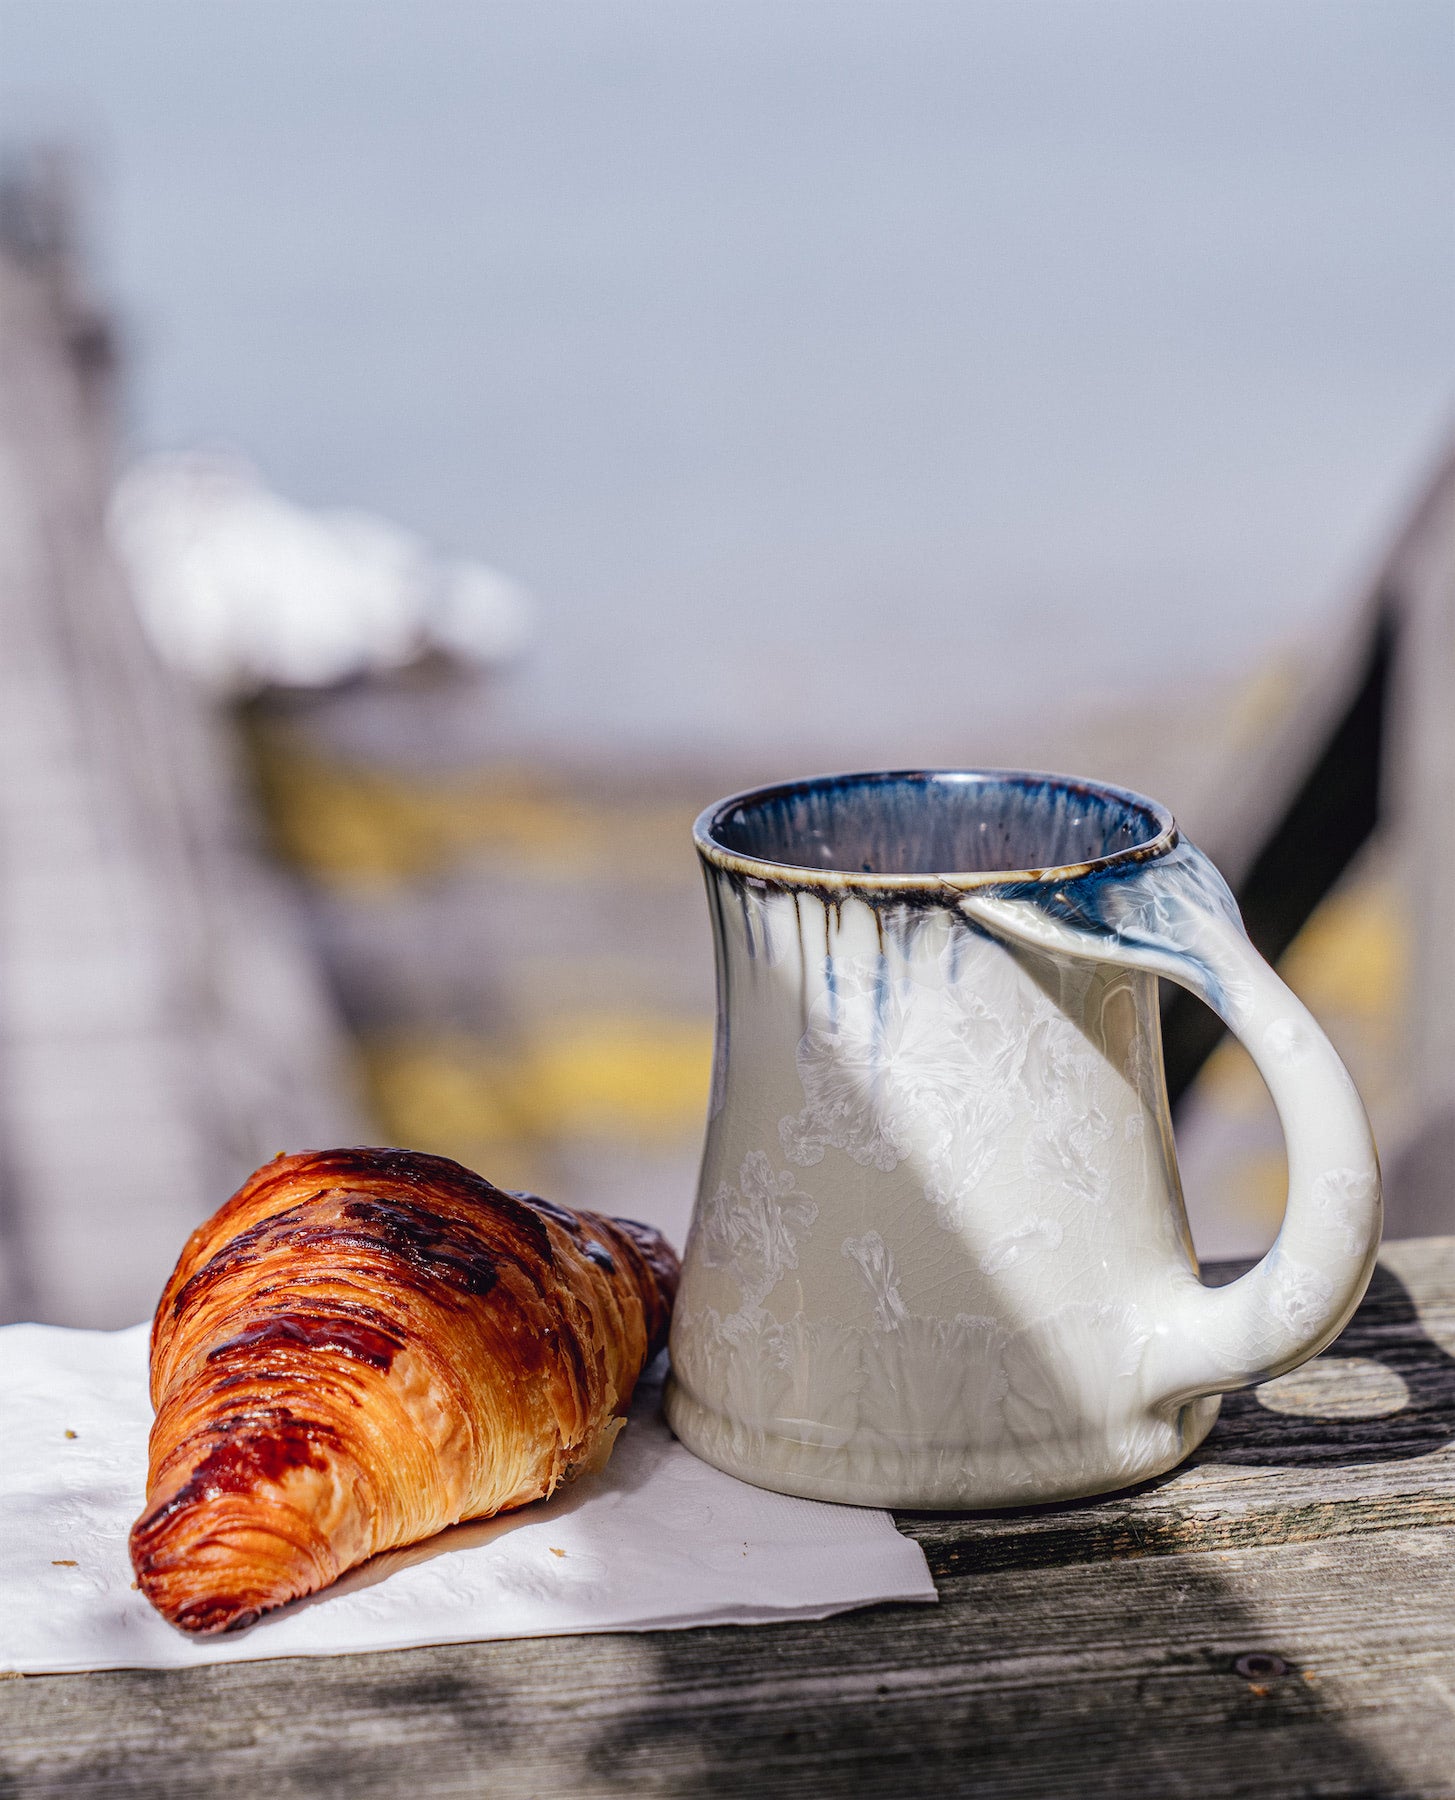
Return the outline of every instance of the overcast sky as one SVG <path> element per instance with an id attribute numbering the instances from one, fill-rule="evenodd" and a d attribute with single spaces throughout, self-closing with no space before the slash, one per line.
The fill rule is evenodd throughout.
<path id="1" fill-rule="evenodd" d="M 295 498 L 373 506 L 517 574 L 539 595 L 547 638 L 512 703 L 547 728 L 656 738 L 779 730 L 829 740 L 871 714 L 889 756 L 928 708 L 998 708 L 1127 691 L 1150 665 L 1182 677 L 1245 664 L 1345 601 L 1455 415 L 1455 10 L 1448 4 L 1185 4 L 716 1 L 458 4 L 424 0 L 0 0 L 0 121 L 9 140 L 58 131 L 84 140 L 98 175 L 94 236 L 129 329 L 136 443 L 237 445 Z"/>

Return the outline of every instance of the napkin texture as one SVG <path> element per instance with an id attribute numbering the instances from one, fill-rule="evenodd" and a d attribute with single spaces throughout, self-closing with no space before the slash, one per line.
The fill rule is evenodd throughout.
<path id="1" fill-rule="evenodd" d="M 922 1550 L 896 1531 L 887 1512 L 796 1499 L 756 1489 L 702 1463 L 673 1439 L 661 1418 L 660 1389 L 665 1357 L 640 1382 L 630 1420 L 603 1472 L 581 1478 L 546 1501 L 377 1558 L 320 1595 L 281 1609 L 245 1632 L 192 1641 L 166 1623 L 134 1588 L 126 1535 L 142 1508 L 151 1410 L 147 1394 L 147 1326 L 111 1333 L 28 1325 L 0 1327 L 0 1670 L 34 1674 L 125 1667 L 159 1667 L 376 1650 L 485 1639 L 814 1618 L 880 1601 L 930 1601 L 937 1598 Z"/>

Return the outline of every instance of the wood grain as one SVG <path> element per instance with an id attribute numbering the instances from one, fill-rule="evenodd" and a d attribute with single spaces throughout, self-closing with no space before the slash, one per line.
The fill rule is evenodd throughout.
<path id="1" fill-rule="evenodd" d="M 235 1789 L 273 1796 L 718 1796 L 939 1795 L 1386 1796 L 1455 1796 L 1455 1240 L 1387 1245 L 1369 1300 L 1321 1365 L 1281 1385 L 1276 1412 L 1251 1395 L 1234 1400 L 1194 1463 L 1158 1483 L 1084 1504 L 989 1516 L 901 1516 L 901 1524 L 926 1546 L 941 1594 L 938 1608 L 883 1607 L 813 1624 L 479 1644 L 346 1658 L 0 1682 L 0 1800 L 96 1795 L 191 1800 Z M 1388 1406 L 1396 1377 L 1409 1401 L 1381 1419 L 1349 1416 L 1361 1404 Z"/>

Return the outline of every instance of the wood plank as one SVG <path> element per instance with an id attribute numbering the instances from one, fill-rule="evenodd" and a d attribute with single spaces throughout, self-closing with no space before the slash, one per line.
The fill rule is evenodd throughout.
<path id="1" fill-rule="evenodd" d="M 1270 1394 L 1279 1412 L 1250 1396 L 1230 1411 L 1194 1465 L 1142 1489 L 1075 1506 L 993 1516 L 901 1516 L 936 1568 L 938 1608 L 882 1607 L 821 1623 L 480 1644 L 346 1658 L 0 1682 L 0 1796 L 209 1796 L 235 1785 L 271 1795 L 677 1795 L 900 1795 L 907 1782 L 941 1793 L 1041 1797 L 1084 1794 L 1397 1796 L 1455 1794 L 1455 1525 L 1450 1519 L 1455 1403 L 1455 1241 L 1387 1245 L 1372 1296 L 1332 1353 Z M 1389 1406 L 1403 1381 L 1409 1403 L 1372 1423 L 1360 1410 Z M 1237 1668 L 1249 1654 L 1278 1661 Z"/>
<path id="2" fill-rule="evenodd" d="M 1062 1794 L 1437 1794 L 1455 1766 L 1454 1534 L 1438 1530 L 1170 1558 L 1118 1559 L 1057 1569 L 970 1571 L 946 1580 L 938 1609 L 887 1608 L 815 1624 L 477 1645 L 321 1661 L 6 1682 L 0 1792 L 17 1796 L 97 1794 L 205 1797 L 235 1787 L 271 1795 L 474 1794 L 901 1794 L 908 1778 L 932 1791 L 1038 1797 Z M 1245 1675 L 1236 1665 L 1247 1654 L 1279 1657 L 1286 1673 Z"/>

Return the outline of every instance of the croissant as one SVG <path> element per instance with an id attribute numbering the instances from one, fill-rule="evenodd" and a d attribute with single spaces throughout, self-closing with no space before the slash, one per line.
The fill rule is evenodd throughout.
<path id="1" fill-rule="evenodd" d="M 266 1610 L 321 1588 L 373 1554 L 542 1497 L 607 1454 L 642 1368 L 663 1344 L 680 1268 L 672 1249 L 653 1229 L 504 1192 L 450 1160 L 394 1149 L 346 1149 L 281 1157 L 256 1172 L 189 1240 L 159 1302 L 151 1337 L 152 1426 L 145 1510 L 129 1536 L 139 1588 L 170 1622 L 194 1634 L 244 1628 Z"/>

